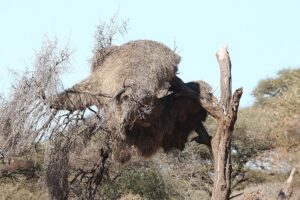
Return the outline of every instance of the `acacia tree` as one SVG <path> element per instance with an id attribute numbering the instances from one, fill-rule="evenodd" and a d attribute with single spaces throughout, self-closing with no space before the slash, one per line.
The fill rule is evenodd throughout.
<path id="1" fill-rule="evenodd" d="M 67 47 L 59 48 L 58 41 L 45 40 L 41 49 L 37 54 L 33 69 L 27 69 L 21 74 L 13 72 L 16 78 L 12 86 L 11 93 L 8 97 L 1 97 L 0 108 L 0 116 L 1 148 L 5 152 L 5 156 L 9 159 L 13 157 L 25 155 L 39 151 L 39 143 L 42 143 L 43 149 L 45 149 L 44 170 L 44 177 L 45 183 L 52 199 L 68 199 L 70 188 L 74 194 L 79 194 L 78 198 L 97 199 L 96 191 L 104 178 L 109 178 L 107 170 L 109 166 L 107 159 L 111 144 L 108 132 L 102 127 L 101 111 L 96 112 L 91 108 L 87 108 L 83 110 L 71 112 L 67 111 L 60 111 L 53 109 L 49 106 L 49 101 L 62 91 L 63 87 L 60 76 L 70 65 L 71 50 Z M 101 139 L 92 145 L 90 141 L 93 135 L 101 133 Z M 75 175 L 70 183 L 68 180 L 70 172 Z"/>
<path id="2" fill-rule="evenodd" d="M 117 33 L 122 33 L 125 29 L 114 25 L 115 20 L 106 32 L 105 26 L 98 26 L 98 41 L 92 65 L 92 75 L 81 83 L 68 90 L 61 92 L 59 74 L 64 66 L 69 64 L 70 51 L 66 48 L 58 52 L 55 43 L 50 43 L 42 48 L 41 53 L 37 55 L 36 71 L 25 73 L 18 81 L 9 100 L 1 105 L 2 117 L 0 121 L 0 128 L 8 133 L 6 151 L 13 153 L 21 153 L 33 146 L 37 141 L 49 139 L 49 150 L 46 157 L 45 175 L 47 185 L 53 199 L 68 199 L 70 187 L 78 195 L 84 194 L 80 198 L 97 199 L 97 189 L 105 177 L 110 178 L 107 169 L 107 160 L 116 150 L 121 161 L 125 162 L 130 158 L 130 154 L 138 152 L 145 156 L 151 156 L 160 146 L 166 150 L 173 148 L 183 149 L 189 135 L 194 129 L 199 135 L 195 140 L 212 148 L 214 160 L 214 186 L 212 194 L 212 199 L 228 199 L 231 185 L 230 178 L 231 172 L 230 143 L 242 91 L 240 88 L 231 96 L 231 65 L 229 56 L 226 48 L 222 48 L 217 54 L 221 72 L 221 99 L 220 103 L 213 95 L 210 88 L 206 83 L 199 81 L 185 84 L 176 74 L 180 57 L 162 44 L 151 41 L 139 41 L 130 43 L 117 47 L 112 46 L 113 36 Z M 83 164 L 81 168 L 75 169 L 75 175 L 69 184 L 68 177 L 71 163 L 72 152 L 85 152 L 92 137 L 99 132 L 108 135 L 97 146 L 98 158 L 96 163 Z M 217 119 L 218 129 L 212 141 L 202 124 L 208 113 Z M 98 83 L 104 79 L 118 82 L 116 83 L 108 82 L 108 89 L 111 93 L 102 92 L 101 89 L 107 89 L 103 83 Z M 98 110 L 92 109 L 91 105 L 98 105 Z M 111 74 L 111 69 L 120 70 Z M 139 71 L 137 67 L 145 65 Z M 143 74 L 146 69 L 149 73 Z"/>

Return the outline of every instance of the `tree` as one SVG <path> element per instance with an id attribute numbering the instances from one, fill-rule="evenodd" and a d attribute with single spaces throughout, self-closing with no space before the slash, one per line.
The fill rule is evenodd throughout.
<path id="1" fill-rule="evenodd" d="M 214 161 L 214 185 L 212 193 L 212 200 L 223 199 L 229 199 L 230 192 L 231 186 L 231 140 L 234 128 L 234 125 L 237 118 L 237 113 L 240 99 L 243 92 L 242 88 L 236 90 L 232 97 L 231 92 L 231 63 L 229 55 L 226 47 L 222 47 L 217 54 L 217 59 L 220 65 L 221 77 L 220 81 L 221 87 L 221 93 L 220 106 L 217 110 L 221 111 L 219 114 L 220 118 L 217 118 L 217 132 L 212 141 L 212 149 Z"/>
<path id="2" fill-rule="evenodd" d="M 211 88 L 207 83 L 200 81 L 185 83 L 176 75 L 177 67 L 181 57 L 161 43 L 152 41 L 134 41 L 118 46 L 112 46 L 113 36 L 117 33 L 122 33 L 125 29 L 116 26 L 113 19 L 106 32 L 105 26 L 99 26 L 98 31 L 99 35 L 94 57 L 92 63 L 91 74 L 88 78 L 71 88 L 61 91 L 60 86 L 59 73 L 69 62 L 70 52 L 67 48 L 59 51 L 54 41 L 46 44 L 38 55 L 36 63 L 36 70 L 32 72 L 28 71 L 24 74 L 13 89 L 11 97 L 1 105 L 2 117 L 0 121 L 0 130 L 10 129 L 5 150 L 12 155 L 30 150 L 37 142 L 46 141 L 48 145 L 45 161 L 45 178 L 47 187 L 53 199 L 67 199 L 71 190 L 81 198 L 96 199 L 98 188 L 105 179 L 112 180 L 107 170 L 114 159 L 124 163 L 133 155 L 152 156 L 160 147 L 169 152 L 172 148 L 183 149 L 190 133 L 195 130 L 198 136 L 193 140 L 212 148 L 214 163 L 214 180 L 213 199 L 228 199 L 230 194 L 231 162 L 231 138 L 243 89 L 239 89 L 231 96 L 231 65 L 229 56 L 226 48 L 221 49 L 217 54 L 221 72 L 221 99 L 220 104 L 212 93 Z M 218 126 L 217 132 L 212 139 L 201 122 L 207 118 L 207 113 L 216 118 Z M 96 161 L 92 162 L 81 153 L 90 148 L 93 143 Z M 72 161 L 77 159 L 86 161 L 72 168 Z M 68 176 L 73 169 L 75 173 L 70 182 Z"/>
<path id="3" fill-rule="evenodd" d="M 264 126 L 264 130 L 274 146 L 284 147 L 288 150 L 298 145 L 300 141 L 297 125 L 299 120 L 300 108 L 300 88 L 299 84 L 300 78 L 300 71 L 299 67 L 294 69 L 285 69 L 278 72 L 276 77 L 262 80 L 259 82 L 253 93 L 256 101 L 253 108 L 258 110 L 260 113 L 260 120 L 262 119 L 266 122 Z"/>

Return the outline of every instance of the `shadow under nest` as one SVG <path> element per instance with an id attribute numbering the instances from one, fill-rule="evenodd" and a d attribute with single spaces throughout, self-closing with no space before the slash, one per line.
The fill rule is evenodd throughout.
<path id="1" fill-rule="evenodd" d="M 152 155 L 160 148 L 167 152 L 173 149 L 183 150 L 190 134 L 197 129 L 199 134 L 207 134 L 202 123 L 207 118 L 207 113 L 196 100 L 184 97 L 177 97 L 177 93 L 172 93 L 164 97 L 158 99 L 150 115 L 143 118 L 144 123 L 137 122 L 133 125 L 129 124 L 124 128 L 125 138 L 125 143 L 129 146 L 133 146 L 137 148 L 139 154 L 146 157 L 150 157 Z M 123 151 L 124 155 L 120 154 L 121 155 L 116 159 L 122 161 L 127 158 L 126 154 L 126 146 L 119 144 L 119 152 Z M 209 138 L 206 139 L 207 145 L 209 145 Z M 125 149 L 121 150 L 122 146 Z"/>
<path id="2" fill-rule="evenodd" d="M 105 122 L 105 126 L 111 131 L 116 141 L 115 147 L 113 147 L 115 159 L 121 162 L 125 162 L 130 159 L 134 147 L 140 155 L 147 157 L 151 156 L 160 148 L 167 152 L 174 148 L 183 150 L 189 136 L 193 131 L 197 132 L 202 143 L 210 146 L 210 137 L 207 133 L 202 123 L 207 117 L 207 112 L 201 105 L 199 98 L 205 98 L 209 100 L 214 98 L 211 92 L 211 87 L 206 83 L 202 81 L 183 83 L 176 75 L 180 57 L 163 44 L 157 42 L 145 40 L 138 40 L 116 47 L 112 47 L 99 50 L 94 57 L 90 76 L 70 89 L 66 90 L 51 100 L 50 105 L 57 110 L 79 110 L 94 105 L 105 110 L 103 118 Z M 183 87 L 196 94 L 197 98 L 192 97 L 181 91 Z M 182 85 L 178 89 L 178 83 Z"/>

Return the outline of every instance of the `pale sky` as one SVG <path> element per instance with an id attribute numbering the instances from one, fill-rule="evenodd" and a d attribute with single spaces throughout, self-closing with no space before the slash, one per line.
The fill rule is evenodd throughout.
<path id="1" fill-rule="evenodd" d="M 216 52 L 223 44 L 228 44 L 232 62 L 233 89 L 243 86 L 245 91 L 241 101 L 241 106 L 249 106 L 254 102 L 251 93 L 259 80 L 275 75 L 278 70 L 289 67 L 298 67 L 300 63 L 300 1 L 278 0 L 211 0 L 207 1 L 197 0 L 176 1 L 172 0 L 153 0 L 149 1 L 135 0 L 87 0 L 83 1 L 75 0 L 0 0 L 0 23 L 1 27 L 0 48 L 0 94 L 7 93 L 12 78 L 9 74 L 7 68 L 21 71 L 28 67 L 32 66 L 35 54 L 39 49 L 46 35 L 51 39 L 56 37 L 61 44 L 68 44 L 74 51 L 71 72 L 62 77 L 66 87 L 70 87 L 75 83 L 85 78 L 89 72 L 89 60 L 92 55 L 92 49 L 95 41 L 94 36 L 97 24 L 101 21 L 107 20 L 117 12 L 119 12 L 118 19 L 129 19 L 129 25 L 128 34 L 123 42 L 139 39 L 157 40 L 173 48 L 175 40 L 182 60 L 179 66 L 180 77 L 185 81 L 197 80 L 201 79 L 211 84 L 215 90 L 215 94 L 219 95 L 219 69 L 215 57 Z"/>

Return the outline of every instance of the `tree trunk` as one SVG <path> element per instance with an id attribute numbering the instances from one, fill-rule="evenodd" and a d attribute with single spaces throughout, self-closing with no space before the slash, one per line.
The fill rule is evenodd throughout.
<path id="1" fill-rule="evenodd" d="M 218 62 L 220 66 L 221 76 L 220 81 L 221 87 L 220 112 L 219 118 L 216 118 L 218 127 L 216 135 L 212 138 L 212 149 L 214 164 L 214 184 L 212 192 L 212 200 L 228 200 L 229 198 L 231 186 L 231 140 L 235 122 L 237 118 L 237 113 L 240 99 L 243 92 L 242 88 L 236 90 L 232 97 L 231 90 L 231 63 L 227 47 L 223 47 L 218 51 L 216 55 Z"/>

